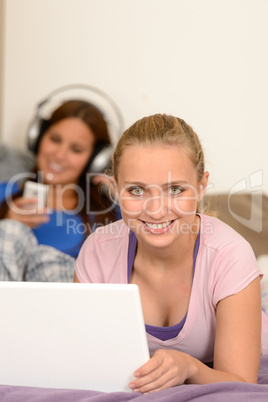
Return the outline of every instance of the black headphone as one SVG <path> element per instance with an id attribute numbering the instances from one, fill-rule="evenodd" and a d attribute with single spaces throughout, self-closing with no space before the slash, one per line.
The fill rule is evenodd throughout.
<path id="1" fill-rule="evenodd" d="M 35 114 L 28 128 L 27 137 L 28 148 L 31 152 L 36 153 L 38 148 L 39 143 L 42 136 L 48 127 L 50 116 L 54 110 L 62 104 L 69 100 L 82 100 L 92 105 L 99 110 L 107 124 L 111 145 L 103 144 L 98 144 L 95 148 L 87 166 L 87 171 L 91 173 L 100 173 L 105 171 L 111 164 L 111 159 L 115 144 L 123 131 L 123 120 L 121 112 L 113 100 L 105 93 L 101 90 L 90 85 L 78 84 L 71 84 L 59 88 L 53 91 L 42 101 L 37 105 Z M 74 96 L 70 96 L 71 92 L 76 93 Z"/>

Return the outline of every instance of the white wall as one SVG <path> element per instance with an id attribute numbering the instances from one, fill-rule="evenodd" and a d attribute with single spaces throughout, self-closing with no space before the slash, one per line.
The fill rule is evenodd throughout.
<path id="1" fill-rule="evenodd" d="M 4 23 L 3 25 L 4 19 L 3 4 L 3 0 L 0 0 L 0 123 L 2 120 L 2 111 L 3 107 L 2 106 L 3 86 L 3 79 L 2 81 L 3 73 L 3 59 L 4 55 L 3 44 L 3 39 L 4 27 L 3 29 Z M 0 143 L 1 141 L 1 128 L 0 130 Z"/>
<path id="2" fill-rule="evenodd" d="M 34 105 L 54 89 L 63 85 L 78 82 L 92 84 L 107 92 L 116 102 L 124 115 L 125 127 L 144 115 L 159 112 L 174 113 L 191 124 L 201 138 L 206 152 L 207 166 L 211 173 L 211 185 L 216 192 L 228 190 L 243 179 L 240 185 L 250 187 L 249 176 L 258 171 L 255 184 L 268 193 L 268 165 L 266 154 L 268 147 L 268 120 L 267 116 L 268 70 L 267 40 L 268 36 L 268 0 L 262 0 L 5 0 L 3 107 L 3 118 L 1 123 L 2 141 L 23 148 L 26 141 L 25 132 L 34 110 Z"/>

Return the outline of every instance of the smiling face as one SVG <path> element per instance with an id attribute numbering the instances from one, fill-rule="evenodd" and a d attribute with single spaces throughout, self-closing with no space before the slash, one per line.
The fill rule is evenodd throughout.
<path id="1" fill-rule="evenodd" d="M 44 135 L 40 143 L 37 159 L 38 170 L 43 172 L 44 176 L 44 182 L 50 184 L 56 185 L 77 184 L 80 176 L 84 169 L 93 151 L 95 140 L 93 132 L 89 128 L 81 119 L 73 117 L 68 117 L 51 126 Z"/>
<path id="2" fill-rule="evenodd" d="M 197 203 L 201 199 L 207 184 L 208 174 L 204 174 L 203 178 L 198 182 L 196 170 L 186 153 L 180 146 L 164 146 L 155 144 L 150 146 L 133 145 L 126 147 L 121 157 L 118 169 L 118 193 L 122 216 L 125 222 L 135 233 L 137 238 L 158 246 L 166 246 L 182 233 L 189 233 L 196 221 L 196 213 Z"/>

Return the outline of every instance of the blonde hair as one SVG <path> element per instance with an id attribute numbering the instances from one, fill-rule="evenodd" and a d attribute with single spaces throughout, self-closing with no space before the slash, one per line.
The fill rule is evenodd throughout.
<path id="1" fill-rule="evenodd" d="M 203 176 L 205 167 L 203 150 L 201 144 L 197 135 L 192 128 L 182 119 L 170 115 L 162 114 L 154 114 L 156 115 L 147 116 L 137 121 L 124 132 L 120 138 L 115 148 L 113 155 L 113 175 L 117 183 L 118 179 L 118 169 L 121 157 L 124 151 L 128 146 L 135 145 L 143 145 L 148 146 L 157 144 L 165 146 L 173 145 L 177 145 L 183 148 L 192 162 L 196 170 L 198 182 L 200 182 Z"/>

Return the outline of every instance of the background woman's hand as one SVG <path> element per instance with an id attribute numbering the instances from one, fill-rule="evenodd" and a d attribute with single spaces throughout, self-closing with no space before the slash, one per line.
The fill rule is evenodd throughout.
<path id="1" fill-rule="evenodd" d="M 147 362 L 134 373 L 134 375 L 137 379 L 131 382 L 129 385 L 132 390 L 144 393 L 148 393 L 157 391 L 183 384 L 190 376 L 194 374 L 195 370 L 194 360 L 188 355 L 179 351 L 159 349 L 152 356 L 148 362 Z"/>
<path id="2" fill-rule="evenodd" d="M 37 198 L 30 198 L 20 197 L 9 203 L 9 208 L 5 218 L 15 220 L 23 223 L 31 228 L 34 228 L 40 225 L 49 221 L 48 208 L 37 209 Z"/>

